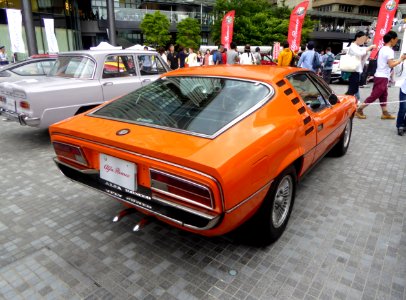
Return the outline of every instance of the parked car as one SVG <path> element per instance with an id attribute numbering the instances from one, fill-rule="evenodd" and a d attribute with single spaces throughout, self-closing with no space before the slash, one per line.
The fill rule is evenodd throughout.
<path id="1" fill-rule="evenodd" d="M 13 83 L 0 83 L 0 114 L 11 120 L 17 121 L 24 125 L 41 128 L 45 128 L 54 123 L 88 110 L 112 98 L 126 94 L 150 83 L 169 70 L 167 66 L 156 52 L 148 51 L 122 50 L 99 50 L 95 51 L 83 51 L 60 53 L 48 77 L 20 81 Z"/>
<path id="2" fill-rule="evenodd" d="M 338 156 L 346 154 L 350 142 L 353 116 L 357 107 L 354 96 L 336 96 L 329 86 L 312 72 L 296 68 L 274 67 L 270 73 L 268 66 L 236 66 L 179 69 L 166 74 L 157 81 L 81 115 L 50 126 L 51 140 L 56 153 L 55 163 L 67 177 L 115 198 L 128 208 L 119 213 L 114 220 L 118 220 L 135 208 L 150 217 L 154 217 L 179 228 L 206 236 L 222 235 L 246 223 L 253 224 L 252 235 L 259 235 L 258 240 L 264 243 L 271 243 L 281 235 L 287 224 L 294 201 L 297 182 L 329 151 Z"/>
<path id="3" fill-rule="evenodd" d="M 261 64 L 264 65 L 278 65 L 275 62 L 274 63 L 270 56 L 265 54 L 261 54 Z"/>
<path id="4" fill-rule="evenodd" d="M 18 62 L 6 65 L 0 66 L 0 82 L 12 82 L 28 78 L 32 79 L 35 78 L 46 76 L 52 68 L 57 57 L 56 55 L 49 55 L 46 54 L 42 55 L 34 55 L 23 61 Z"/>
<path id="5" fill-rule="evenodd" d="M 331 82 L 338 81 L 343 82 L 341 81 L 346 81 L 341 78 L 340 61 L 340 59 L 342 55 L 346 55 L 345 53 L 341 53 L 336 55 L 334 60 L 333 65 L 331 76 Z"/>

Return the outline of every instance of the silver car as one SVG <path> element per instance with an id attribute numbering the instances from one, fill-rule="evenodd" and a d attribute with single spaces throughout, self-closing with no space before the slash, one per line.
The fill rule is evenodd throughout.
<path id="1" fill-rule="evenodd" d="M 92 51 L 88 50 L 63 53 L 59 54 L 58 58 L 48 76 L 43 78 L 27 79 L 11 83 L 0 83 L 0 114 L 10 120 L 16 121 L 23 125 L 41 128 L 46 128 L 54 123 L 88 110 L 108 100 L 128 93 L 150 83 L 170 69 L 157 52 L 147 51 L 113 50 L 102 50 Z"/>

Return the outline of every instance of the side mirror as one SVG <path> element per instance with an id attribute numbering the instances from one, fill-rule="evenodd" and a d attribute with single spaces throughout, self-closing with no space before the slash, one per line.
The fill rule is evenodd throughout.
<path id="1" fill-rule="evenodd" d="M 321 107 L 321 103 L 318 101 L 312 101 L 310 105 L 310 107 L 311 109 L 316 110 L 320 108 Z"/>
<path id="2" fill-rule="evenodd" d="M 334 105 L 338 103 L 339 101 L 338 97 L 336 96 L 338 95 L 332 94 L 328 97 L 330 98 L 328 99 L 331 105 Z"/>

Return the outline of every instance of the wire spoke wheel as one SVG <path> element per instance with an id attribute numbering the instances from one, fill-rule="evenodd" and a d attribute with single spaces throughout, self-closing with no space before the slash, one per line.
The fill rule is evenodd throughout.
<path id="1" fill-rule="evenodd" d="M 289 213 L 290 208 L 292 200 L 293 192 L 294 187 L 291 175 L 287 175 L 283 177 L 278 186 L 276 191 L 272 209 L 272 223 L 275 228 L 278 228 L 283 225 Z"/>

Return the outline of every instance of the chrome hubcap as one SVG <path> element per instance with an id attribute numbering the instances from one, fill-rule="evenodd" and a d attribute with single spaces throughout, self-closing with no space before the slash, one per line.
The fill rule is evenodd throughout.
<path id="1" fill-rule="evenodd" d="M 293 191 L 293 184 L 291 175 L 286 175 L 280 182 L 277 188 L 273 204 L 272 215 L 272 221 L 274 228 L 278 228 L 284 223 L 286 219 L 290 209 Z"/>
<path id="2" fill-rule="evenodd" d="M 350 141 L 351 125 L 351 120 L 349 120 L 346 125 L 344 133 L 344 147 L 346 148 L 348 145 Z"/>

